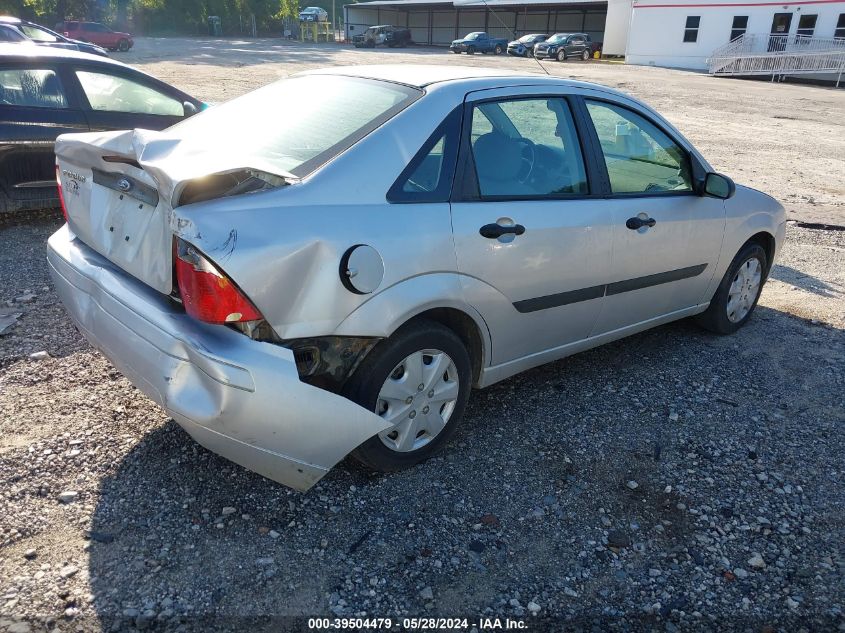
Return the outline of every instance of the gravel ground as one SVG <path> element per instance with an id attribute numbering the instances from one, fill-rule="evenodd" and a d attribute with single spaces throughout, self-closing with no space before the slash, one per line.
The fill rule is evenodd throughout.
<path id="1" fill-rule="evenodd" d="M 751 322 L 733 337 L 715 337 L 684 320 L 548 365 L 473 394 L 462 429 L 445 453 L 411 471 L 376 477 L 345 461 L 307 494 L 295 493 L 223 460 L 198 446 L 80 338 L 58 303 L 44 262 L 44 242 L 60 222 L 43 217 L 0 229 L 0 310 L 21 315 L 0 344 L 0 631 L 161 629 L 178 630 L 306 628 L 283 616 L 459 617 L 512 617 L 534 630 L 689 630 L 845 631 L 845 447 L 840 440 L 845 407 L 845 231 L 789 227 L 786 245 Z M 808 100 L 831 91 L 802 87 Z M 784 180 L 786 172 L 773 168 L 768 177 Z M 45 351 L 50 357 L 34 361 L 29 355 Z"/>

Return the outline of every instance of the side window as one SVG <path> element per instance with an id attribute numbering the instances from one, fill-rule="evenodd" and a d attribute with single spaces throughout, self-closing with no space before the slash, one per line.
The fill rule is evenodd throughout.
<path id="1" fill-rule="evenodd" d="M 22 24 L 20 28 L 24 33 L 28 37 L 34 41 L 39 42 L 45 42 L 50 43 L 59 41 L 56 37 L 47 31 L 43 29 L 30 25 Z"/>
<path id="2" fill-rule="evenodd" d="M 117 112 L 136 113 L 170 116 L 184 116 L 184 108 L 182 103 L 151 88 L 126 78 L 108 74 L 84 71 L 75 71 L 92 110 Z"/>
<path id="3" fill-rule="evenodd" d="M 845 13 L 839 15 L 838 19 L 834 33 L 834 37 L 838 39 L 845 38 Z"/>
<path id="4" fill-rule="evenodd" d="M 729 41 L 732 41 L 745 34 L 747 29 L 748 20 L 748 16 L 733 16 L 732 27 Z"/>
<path id="5" fill-rule="evenodd" d="M 461 107 L 450 114 L 426 142 L 417 154 L 410 162 L 387 194 L 388 201 L 395 203 L 433 202 L 446 202 L 450 197 L 457 156 L 461 115 Z"/>
<path id="6" fill-rule="evenodd" d="M 0 69 L 0 105 L 12 105 L 16 106 L 58 109 L 67 107 L 66 97 L 60 81 L 54 71 L 46 69 Z"/>
<path id="7" fill-rule="evenodd" d="M 587 194 L 588 189 L 583 158 L 570 109 L 564 98 L 535 98 L 482 103 L 473 109 L 471 132 L 472 153 L 481 197 L 511 196 L 522 197 L 549 197 Z"/>
<path id="8" fill-rule="evenodd" d="M 700 16 L 687 16 L 685 24 L 685 28 L 683 38 L 683 42 L 688 43 L 693 43 L 697 42 L 698 34 L 700 23 Z"/>
<path id="9" fill-rule="evenodd" d="M 796 35 L 810 37 L 813 35 L 817 22 L 818 15 L 813 15 L 805 14 L 800 17 L 798 27 L 796 31 Z"/>
<path id="10" fill-rule="evenodd" d="M 625 108 L 603 102 L 587 101 L 587 108 L 600 142 L 613 193 L 641 193 L 684 192 L 692 190 L 691 168 L 687 153 L 656 126 L 641 116 Z"/>
<path id="11" fill-rule="evenodd" d="M 25 41 L 26 38 L 14 28 L 0 25 L 0 42 L 16 42 Z"/>

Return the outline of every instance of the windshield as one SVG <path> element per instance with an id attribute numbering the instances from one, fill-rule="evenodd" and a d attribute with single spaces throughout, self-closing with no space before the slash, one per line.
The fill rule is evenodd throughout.
<path id="1" fill-rule="evenodd" d="M 526 35 L 520 38 L 519 37 L 519 42 L 526 43 L 531 43 L 534 39 L 538 37 L 537 35 Z"/>
<path id="2" fill-rule="evenodd" d="M 476 32 L 468 34 L 465 38 L 467 40 L 473 40 L 478 39 L 481 34 L 482 36 L 482 33 Z"/>
<path id="3" fill-rule="evenodd" d="M 553 44 L 560 43 L 566 40 L 569 34 L 554 34 L 551 38 L 547 40 L 547 43 Z"/>
<path id="4" fill-rule="evenodd" d="M 170 128 L 180 139 L 180 153 L 195 154 L 226 151 L 243 165 L 264 169 L 280 175 L 304 176 L 345 150 L 421 96 L 422 91 L 405 86 L 381 81 L 329 75 L 314 75 L 281 80 L 223 104 L 204 111 Z"/>

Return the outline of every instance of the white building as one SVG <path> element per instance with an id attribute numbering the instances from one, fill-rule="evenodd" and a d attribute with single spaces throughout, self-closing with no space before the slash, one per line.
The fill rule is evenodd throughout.
<path id="1" fill-rule="evenodd" d="M 695 69 L 707 69 L 706 60 L 717 48 L 746 33 L 772 36 L 770 48 L 778 48 L 778 36 L 796 35 L 823 38 L 845 37 L 845 0 L 807 0 L 803 2 L 774 2 L 762 0 L 719 0 L 713 1 L 683 0 L 625 0 L 619 3 L 629 10 L 628 27 L 625 34 L 624 55 L 628 63 Z M 614 52 L 621 54 L 614 30 Z M 609 9 L 608 14 L 608 27 L 613 16 Z M 611 0 L 611 5 L 615 7 L 617 0 Z"/>
<path id="2" fill-rule="evenodd" d="M 408 0 L 377 0 L 343 6 L 347 40 L 375 24 L 391 24 L 410 28 L 413 40 L 423 45 L 445 45 L 471 31 L 488 31 L 492 36 L 510 38 L 530 33 L 586 32 L 601 46 L 603 55 L 624 57 L 628 63 L 692 69 L 707 69 L 706 61 L 715 50 L 743 34 L 759 34 L 766 46 L 770 36 L 803 35 L 818 38 L 845 38 L 845 0 L 814 0 L 775 2 L 767 0 Z"/>

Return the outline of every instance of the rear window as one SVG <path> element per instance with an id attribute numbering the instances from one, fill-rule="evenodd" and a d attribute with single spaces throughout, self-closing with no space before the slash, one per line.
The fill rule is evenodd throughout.
<path id="1" fill-rule="evenodd" d="M 180 150 L 190 153 L 221 152 L 259 158 L 262 164 L 273 168 L 280 175 L 291 174 L 301 178 L 345 150 L 421 96 L 422 91 L 410 87 L 374 80 L 326 75 L 313 75 L 282 80 L 205 111 L 170 128 L 180 136 Z"/>
<path id="2" fill-rule="evenodd" d="M 67 104 L 61 82 L 53 70 L 43 69 L 20 68 L 18 69 L 0 69 L 0 105 L 57 109 L 66 108 Z"/>

